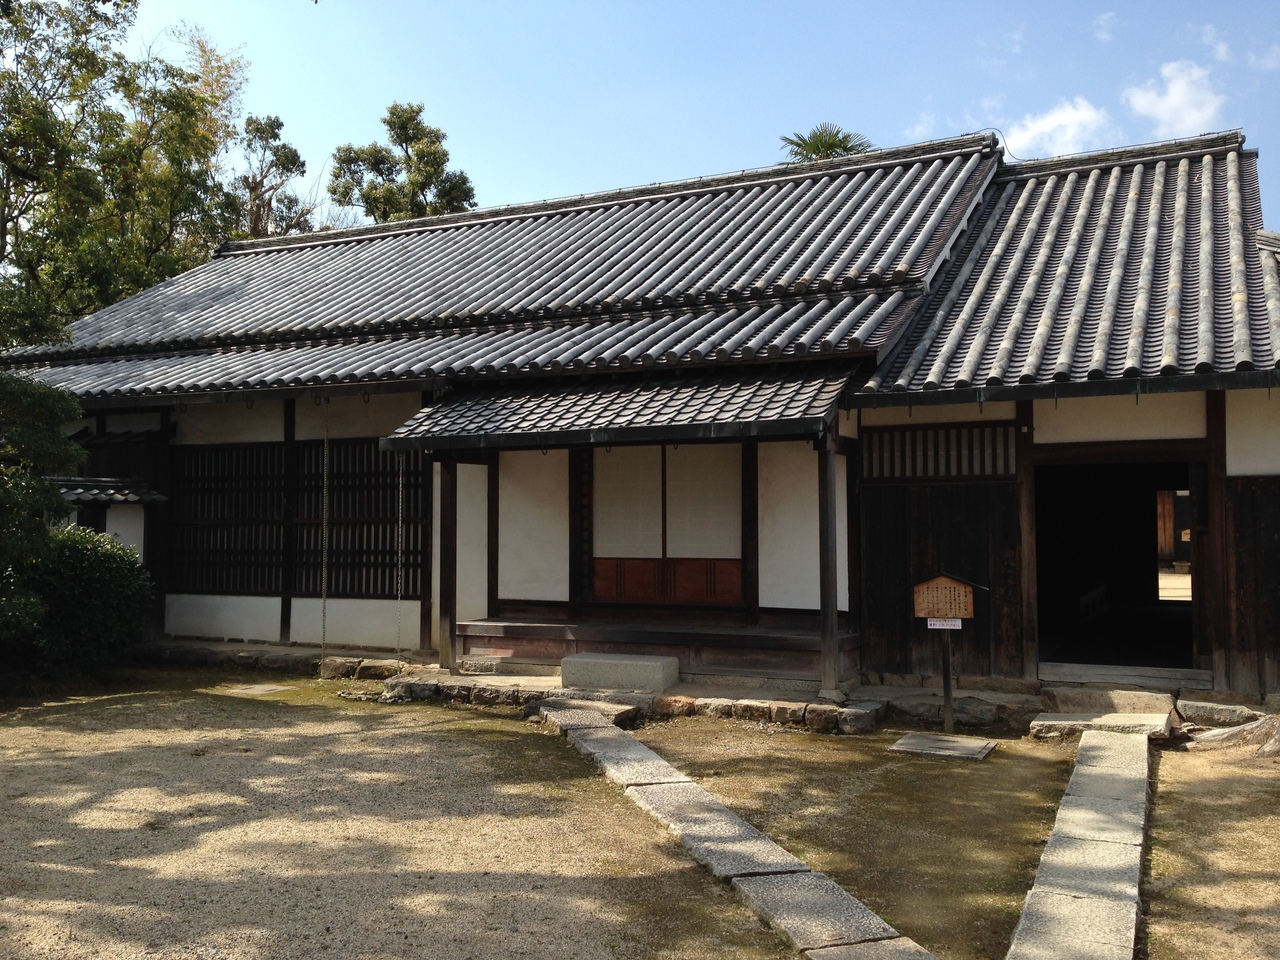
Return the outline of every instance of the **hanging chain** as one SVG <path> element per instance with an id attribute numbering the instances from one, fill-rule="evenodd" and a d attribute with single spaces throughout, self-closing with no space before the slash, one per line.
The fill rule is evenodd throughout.
<path id="1" fill-rule="evenodd" d="M 397 504 L 396 527 L 396 650 L 398 658 L 401 650 L 402 632 L 402 608 L 405 554 L 404 517 L 404 493 L 405 453 L 401 450 L 397 454 Z"/>
<path id="2" fill-rule="evenodd" d="M 321 568 L 321 598 L 322 602 L 321 617 L 321 657 L 324 657 L 327 640 L 327 607 L 329 574 L 330 500 L 330 446 L 328 397 L 324 399 L 324 430 L 322 468 L 322 545 Z"/>

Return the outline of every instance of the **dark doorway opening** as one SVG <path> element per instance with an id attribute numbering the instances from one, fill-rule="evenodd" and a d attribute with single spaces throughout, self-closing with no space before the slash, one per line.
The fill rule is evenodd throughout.
<path id="1" fill-rule="evenodd" d="M 1042 661 L 1070 663 L 1186 668 L 1194 667 L 1194 621 L 1190 587 L 1190 521 L 1182 519 L 1189 514 L 1190 469 L 1186 463 L 1044 465 L 1036 468 L 1036 546 L 1039 632 Z"/>

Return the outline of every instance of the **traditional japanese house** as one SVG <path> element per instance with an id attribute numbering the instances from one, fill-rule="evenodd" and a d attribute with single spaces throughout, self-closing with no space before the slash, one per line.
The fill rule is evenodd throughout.
<path id="1" fill-rule="evenodd" d="M 85 405 L 90 474 L 134 477 L 152 493 L 145 558 L 164 591 L 163 628 L 170 634 L 438 647 L 446 663 L 482 656 L 541 662 L 586 650 L 676 654 L 686 675 L 752 675 L 830 688 L 866 673 L 937 674 L 937 641 L 912 614 L 912 585 L 946 573 L 986 587 L 956 640 L 957 673 L 1000 680 L 1089 675 L 1264 694 L 1280 686 L 1280 289 L 1280 237 L 1262 232 L 1255 156 L 1231 133 L 1048 161 L 1008 164 L 993 136 L 975 135 L 828 161 L 401 223 L 223 246 L 211 262 L 72 325 L 69 343 L 10 352 L 4 363 L 75 391 Z"/>

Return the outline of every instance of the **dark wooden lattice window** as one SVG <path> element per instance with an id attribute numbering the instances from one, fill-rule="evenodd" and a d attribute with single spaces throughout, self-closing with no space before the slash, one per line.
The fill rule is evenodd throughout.
<path id="1" fill-rule="evenodd" d="M 986 424 L 965 423 L 912 426 L 864 428 L 862 433 L 863 455 L 863 476 L 865 481 L 909 482 L 930 481 L 952 482 L 970 480 L 1011 479 L 1016 476 L 1016 425 L 1010 421 Z"/>
<path id="2" fill-rule="evenodd" d="M 170 591 L 181 593 L 188 592 L 257 595 L 278 595 L 281 591 L 285 542 L 283 444 L 239 444 L 211 446 L 172 447 L 171 550 Z"/>

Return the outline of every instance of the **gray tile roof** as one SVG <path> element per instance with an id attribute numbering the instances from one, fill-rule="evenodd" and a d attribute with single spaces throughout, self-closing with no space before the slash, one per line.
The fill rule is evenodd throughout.
<path id="1" fill-rule="evenodd" d="M 919 290 L 931 278 L 1000 162 L 993 136 L 973 135 L 835 161 L 793 166 L 552 202 L 272 241 L 227 244 L 211 262 L 72 324 L 70 343 L 15 351 L 16 357 L 52 359 L 198 350 L 213 347 L 425 331 L 429 337 L 485 335 L 516 321 L 586 320 L 604 325 L 616 317 L 683 308 L 686 325 L 680 343 L 732 312 L 792 299 L 823 310 L 852 309 L 871 288 Z"/>
<path id="2" fill-rule="evenodd" d="M 425 408 L 382 443 L 386 449 L 534 449 L 553 445 L 646 443 L 760 437 L 817 438 L 830 428 L 848 375 L 840 372 L 793 368 L 778 372 L 743 371 L 687 377 L 624 378 L 572 385 L 516 384 L 459 392 Z"/>
<path id="3" fill-rule="evenodd" d="M 1242 151 L 1243 136 L 1232 133 L 1062 160 L 1025 163 L 1006 168 L 993 182 L 977 222 L 927 308 L 864 387 L 864 392 L 911 392 L 1235 372 L 1275 367 L 1280 361 L 1280 285 L 1260 257 L 1256 237 L 1261 221 L 1255 153 Z"/>
<path id="4" fill-rule="evenodd" d="M 165 501 L 167 498 L 151 489 L 144 481 L 136 480 L 108 478 L 53 477 L 48 479 L 58 484 L 63 500 L 74 503 L 136 504 L 145 504 Z"/>

